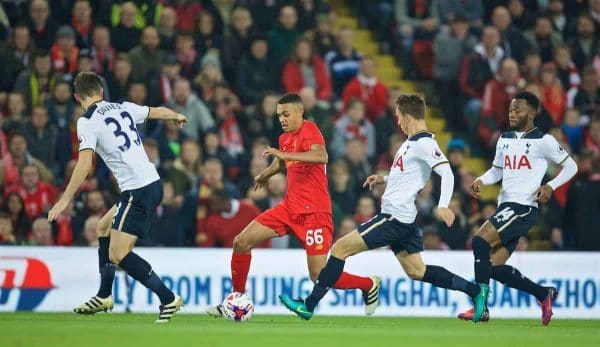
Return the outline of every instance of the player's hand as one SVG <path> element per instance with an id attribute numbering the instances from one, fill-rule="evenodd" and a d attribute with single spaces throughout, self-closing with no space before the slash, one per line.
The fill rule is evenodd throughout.
<path id="1" fill-rule="evenodd" d="M 435 214 L 438 219 L 443 222 L 449 227 L 451 227 L 454 222 L 455 218 L 455 214 L 452 210 L 448 208 L 441 207 L 436 209 Z"/>
<path id="2" fill-rule="evenodd" d="M 367 178 L 363 184 L 363 188 L 364 188 L 368 187 L 370 191 L 377 185 L 385 183 L 384 176 L 380 175 L 372 175 L 368 177 Z"/>
<path id="3" fill-rule="evenodd" d="M 269 158 L 267 157 L 272 156 L 276 157 L 281 160 L 286 160 L 285 155 L 285 153 L 275 148 L 269 146 L 262 154 L 263 159 L 264 158 Z"/>
<path id="4" fill-rule="evenodd" d="M 179 128 L 183 128 L 183 126 L 187 123 L 187 119 L 185 115 L 179 113 L 177 114 L 176 114 L 175 118 L 173 121 L 177 124 Z"/>
<path id="5" fill-rule="evenodd" d="M 255 182 L 253 190 L 254 191 L 258 190 L 256 189 L 266 188 L 268 184 L 268 178 L 266 178 L 262 175 L 258 175 L 254 177 Z"/>
<path id="6" fill-rule="evenodd" d="M 48 219 L 47 217 L 48 222 L 52 222 L 52 221 L 56 220 L 63 210 L 68 206 L 70 201 L 69 199 L 61 198 L 52 208 L 48 213 Z"/>
<path id="7" fill-rule="evenodd" d="M 538 188 L 535 193 L 534 193 L 536 197 L 536 201 L 543 204 L 547 203 L 550 199 L 552 195 L 553 191 L 553 190 L 550 186 L 546 184 Z"/>
<path id="8" fill-rule="evenodd" d="M 475 179 L 471 185 L 471 193 L 475 198 L 479 198 L 481 194 L 481 188 L 483 184 L 481 180 L 479 179 Z"/>

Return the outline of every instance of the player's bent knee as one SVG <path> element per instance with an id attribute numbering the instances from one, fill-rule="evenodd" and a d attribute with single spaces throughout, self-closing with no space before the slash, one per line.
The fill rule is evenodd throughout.
<path id="1" fill-rule="evenodd" d="M 243 236 L 243 234 L 239 234 L 234 238 L 233 245 L 234 252 L 239 253 L 245 253 L 250 252 L 252 248 L 252 244 L 249 241 L 247 237 Z"/>
<path id="2" fill-rule="evenodd" d="M 109 260 L 114 264 L 118 265 L 129 252 L 129 250 L 124 248 L 116 247 L 109 247 Z"/>

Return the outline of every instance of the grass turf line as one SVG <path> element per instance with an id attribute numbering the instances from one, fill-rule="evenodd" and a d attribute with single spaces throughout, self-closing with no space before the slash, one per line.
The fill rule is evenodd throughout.
<path id="1" fill-rule="evenodd" d="M 332 317 L 328 316 L 317 316 L 307 323 L 293 316 L 272 316 L 258 315 L 248 322 L 240 324 L 201 315 L 176 315 L 170 324 L 158 325 L 153 323 L 157 315 L 135 314 L 99 314 L 92 316 L 81 316 L 72 314 L 25 313 L 1 313 L 0 318 L 0 346 L 21 347 L 55 347 L 117 346 L 136 347 L 167 346 L 171 347 L 186 346 L 237 346 L 246 347 L 283 346 L 287 347 L 306 346 L 346 347 L 397 346 L 420 346 L 431 347 L 478 345 L 486 347 L 600 346 L 600 321 L 554 319 L 549 327 L 542 327 L 539 320 L 522 320 L 494 319 L 488 324 L 476 324 L 449 318 Z"/>

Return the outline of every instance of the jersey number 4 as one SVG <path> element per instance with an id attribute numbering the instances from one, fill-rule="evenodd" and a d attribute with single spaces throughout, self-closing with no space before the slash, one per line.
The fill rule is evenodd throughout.
<path id="1" fill-rule="evenodd" d="M 498 223 L 502 223 L 507 221 L 515 215 L 515 211 L 511 208 L 509 207 L 505 207 L 504 209 L 496 213 L 494 217 Z"/>
<path id="2" fill-rule="evenodd" d="M 121 124 L 115 119 L 111 117 L 109 117 L 104 120 L 107 125 L 113 124 L 115 125 L 115 129 L 113 133 L 117 138 L 122 137 L 124 138 L 124 144 L 118 147 L 122 152 L 127 151 L 131 146 L 131 142 L 130 138 L 128 134 L 122 130 Z M 138 147 L 141 143 L 141 139 L 138 132 L 133 120 L 132 116 L 127 112 L 123 112 L 119 115 L 124 119 L 128 120 L 130 124 L 129 128 L 135 136 L 134 142 Z"/>

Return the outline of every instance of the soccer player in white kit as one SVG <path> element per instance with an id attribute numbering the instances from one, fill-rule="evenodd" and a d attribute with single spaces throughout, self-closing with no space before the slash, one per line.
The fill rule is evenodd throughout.
<path id="1" fill-rule="evenodd" d="M 306 300 L 294 299 L 284 295 L 280 296 L 282 303 L 290 310 L 306 320 L 311 318 L 317 304 L 338 279 L 345 265 L 345 259 L 352 255 L 368 250 L 389 246 L 407 275 L 412 279 L 427 282 L 439 287 L 462 291 L 473 298 L 479 294 L 479 287 L 442 267 L 431 265 L 425 265 L 420 254 L 423 250 L 422 234 L 415 224 L 417 212 L 415 201 L 417 195 L 429 179 L 432 170 L 441 176 L 441 193 L 436 213 L 437 218 L 450 227 L 453 223 L 456 216 L 448 207 L 453 192 L 454 178 L 448 161 L 436 142 L 432 133 L 428 131 L 424 120 L 426 108 L 424 99 L 420 95 L 409 94 L 398 97 L 395 111 L 399 125 L 408 138 L 397 152 L 388 176 L 374 175 L 368 177 L 363 186 L 372 189 L 375 185 L 387 184 L 382 200 L 381 213 L 361 225 L 355 230 L 338 241 L 333 246 L 327 264 L 320 273 L 313 290 Z"/>
<path id="2" fill-rule="evenodd" d="M 534 120 L 539 108 L 539 99 L 530 92 L 523 91 L 516 94 L 511 102 L 509 110 L 509 125 L 512 130 L 504 133 L 498 141 L 492 168 L 474 181 L 471 187 L 473 194 L 478 198 L 482 185 L 490 185 L 502 181 L 502 188 L 498 198 L 498 207 L 494 215 L 480 227 L 471 241 L 475 260 L 475 280 L 481 288 L 480 293 L 474 300 L 474 309 L 461 314 L 458 318 L 467 319 L 472 316 L 474 322 L 489 320 L 487 301 L 490 277 L 516 289 L 522 290 L 536 296 L 541 305 L 543 326 L 549 324 L 552 314 L 552 302 L 558 294 L 556 288 L 540 286 L 522 275 L 518 270 L 505 264 L 516 246 L 520 237 L 525 236 L 537 221 L 538 203 L 547 203 L 554 190 L 569 181 L 578 172 L 576 163 L 551 135 L 543 133 L 534 126 Z M 542 180 L 546 173 L 549 161 L 562 166 L 560 173 L 548 183 L 541 185 Z"/>
<path id="3" fill-rule="evenodd" d="M 95 152 L 102 158 L 117 180 L 121 193 L 117 206 L 106 214 L 113 217 L 110 237 L 99 238 L 99 249 L 100 271 L 102 279 L 101 290 L 109 293 L 109 297 L 94 296 L 85 304 L 90 310 L 80 313 L 95 313 L 99 309 L 113 308 L 110 290 L 114 276 L 114 267 L 110 263 L 118 265 L 132 277 L 157 294 L 161 302 L 158 323 L 167 323 L 182 306 L 182 299 L 167 288 L 153 270 L 150 264 L 132 251 L 137 239 L 146 235 L 154 218 L 156 209 L 162 200 L 163 190 L 159 175 L 145 153 L 136 125 L 148 119 L 158 119 L 176 121 L 181 127 L 186 121 L 185 116 L 163 107 L 155 108 L 128 103 L 111 103 L 103 100 L 103 91 L 101 79 L 94 73 L 79 73 L 74 82 L 75 98 L 87 112 L 77 121 L 77 130 L 79 142 L 79 157 L 69 183 L 61 198 L 49 212 L 48 220 L 53 221 L 67 206 L 89 173 Z"/>

